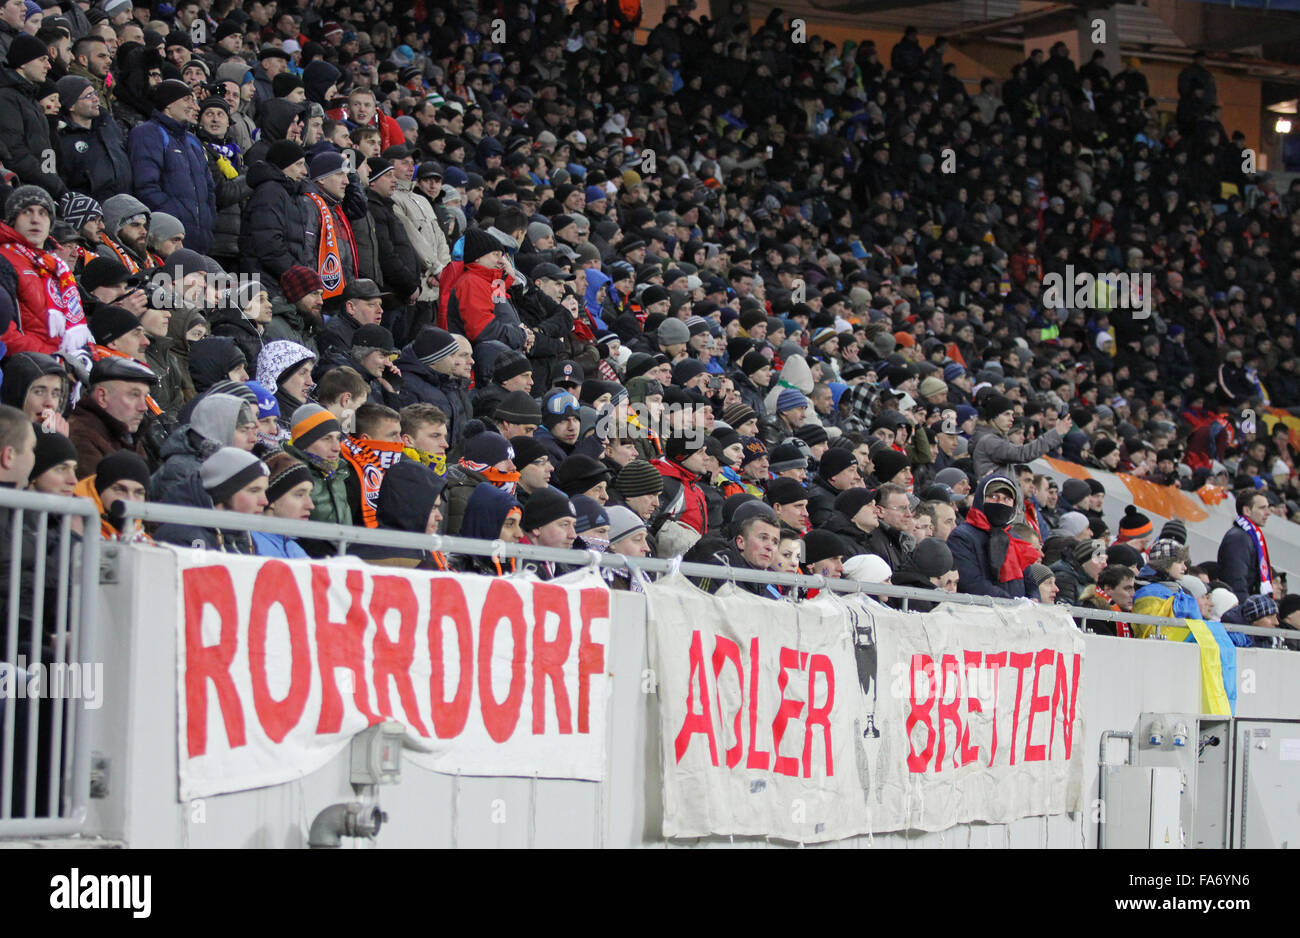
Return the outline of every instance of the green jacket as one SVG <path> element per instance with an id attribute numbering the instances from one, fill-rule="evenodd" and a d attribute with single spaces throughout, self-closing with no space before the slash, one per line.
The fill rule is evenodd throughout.
<path id="1" fill-rule="evenodd" d="M 311 496 L 314 506 L 309 520 L 351 526 L 353 520 L 347 493 L 346 480 L 351 471 L 346 461 L 340 458 L 339 467 L 327 477 L 317 462 L 288 443 L 284 443 L 283 451 L 306 464 L 312 476 L 313 486 Z"/>

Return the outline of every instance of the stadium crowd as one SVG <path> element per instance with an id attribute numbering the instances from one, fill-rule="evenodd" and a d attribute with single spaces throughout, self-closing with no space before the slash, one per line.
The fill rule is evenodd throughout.
<path id="1" fill-rule="evenodd" d="M 0 483 L 95 501 L 103 535 L 278 557 L 324 556 L 333 545 L 212 527 L 127 525 L 119 502 L 141 500 L 352 525 L 686 560 L 1255 625 L 1300 626 L 1300 601 L 1268 559 L 1266 521 L 1300 519 L 1299 454 L 1277 412 L 1300 406 L 1296 342 L 1300 287 L 1300 190 L 1244 170 L 1245 135 L 1224 129 L 1213 76 L 1200 56 L 1180 74 L 1177 113 L 1162 113 L 1135 58 L 1111 75 L 1100 52 L 1078 65 L 1062 43 L 973 88 L 946 59 L 948 42 L 909 30 L 891 50 L 796 35 L 776 10 L 757 29 L 741 0 L 711 19 L 685 0 L 645 34 L 636 0 L 502 3 L 486 10 L 337 0 L 302 10 L 270 0 L 6 0 L 0 7 L 0 342 Z M 1177 488 L 1208 501 L 1234 498 L 1238 517 L 1217 555 L 1191 563 L 1181 522 L 1154 525 L 1134 506 L 1110 529 L 1099 483 L 1037 476 L 1026 464 L 1047 455 Z M 1154 277 L 1144 316 L 1102 289 L 1077 308 L 1045 297 L 1044 277 L 1069 271 Z M 500 574 L 514 561 L 359 545 L 370 562 Z M 1142 636 L 1156 629 L 1095 619 L 1094 630 Z M 614 587 L 637 589 L 635 576 L 608 570 Z M 788 599 L 790 590 L 753 582 L 745 588 Z"/>

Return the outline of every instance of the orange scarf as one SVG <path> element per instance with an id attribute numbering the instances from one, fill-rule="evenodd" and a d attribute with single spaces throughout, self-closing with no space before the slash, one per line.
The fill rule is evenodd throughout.
<path id="1" fill-rule="evenodd" d="M 319 241 L 317 271 L 325 287 L 323 297 L 329 299 L 341 294 L 345 286 L 341 255 L 338 244 L 334 214 L 323 198 L 315 193 L 308 193 L 308 197 L 315 203 L 319 211 L 321 228 Z M 352 255 L 355 266 L 356 249 L 350 226 L 344 218 L 340 224 L 352 247 Z M 357 276 L 357 271 L 353 269 L 353 276 Z"/>

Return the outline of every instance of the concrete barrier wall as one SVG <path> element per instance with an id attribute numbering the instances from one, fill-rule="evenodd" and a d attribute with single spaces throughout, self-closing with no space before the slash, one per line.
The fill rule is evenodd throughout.
<path id="1" fill-rule="evenodd" d="M 155 547 L 124 548 L 116 582 L 103 587 L 101 634 L 107 684 L 103 708 L 93 714 L 93 749 L 111 757 L 108 797 L 92 801 L 88 833 L 139 847 L 305 848 L 311 819 L 330 803 L 357 800 L 348 781 L 347 749 L 328 765 L 296 782 L 182 804 L 177 801 L 176 602 L 174 554 Z M 644 600 L 637 595 L 614 593 L 607 665 L 612 676 L 608 726 L 608 773 L 604 783 L 546 779 L 449 777 L 404 764 L 402 783 L 380 789 L 379 803 L 391 818 L 371 847 L 665 847 L 661 832 L 660 777 L 656 698 L 642 691 L 647 655 Z M 1088 636 L 1082 704 L 1084 716 L 1085 811 L 1078 817 L 1027 818 L 1010 825 L 968 825 L 937 834 L 893 833 L 836 842 L 829 847 L 1094 847 L 1096 842 L 1097 754 L 1102 730 L 1133 730 L 1143 711 L 1195 712 L 1199 710 L 1199 657 L 1194 645 Z M 1300 654 L 1244 650 L 1239 673 L 1253 681 L 1253 693 L 1241 694 L 1242 716 L 1288 716 L 1300 713 Z M 676 842 L 670 846 L 732 846 L 730 839 Z M 749 839 L 734 846 L 767 846 L 763 840 Z"/>

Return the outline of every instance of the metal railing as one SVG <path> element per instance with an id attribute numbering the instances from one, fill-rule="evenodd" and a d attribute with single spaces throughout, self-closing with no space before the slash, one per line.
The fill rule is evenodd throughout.
<path id="1" fill-rule="evenodd" d="M 168 523 L 229 530 L 256 531 L 337 544 L 339 557 L 346 554 L 349 543 L 555 563 L 576 567 L 587 566 L 639 571 L 646 575 L 678 572 L 688 578 L 769 584 L 902 599 L 904 611 L 911 600 L 987 606 L 1015 605 L 1026 601 L 835 578 L 683 562 L 678 559 L 638 558 L 592 550 L 586 551 L 440 535 L 429 535 L 308 521 L 294 521 L 272 517 L 157 503 L 135 502 L 125 504 L 125 516 L 149 523 Z M 1076 620 L 1121 621 L 1131 625 L 1180 626 L 1183 620 L 1083 607 L 1062 605 Z M 1224 624 L 1225 629 L 1254 636 L 1277 637 L 1278 629 Z"/>
<path id="2" fill-rule="evenodd" d="M 0 517 L 7 519 L 8 570 L 0 572 L 6 616 L 0 639 L 0 837 L 61 835 L 79 832 L 87 814 L 90 783 L 89 726 L 81 714 L 87 687 L 83 682 L 87 667 L 100 676 L 96 612 L 101 540 L 96 505 L 84 498 L 49 496 L 0 487 Z"/>

